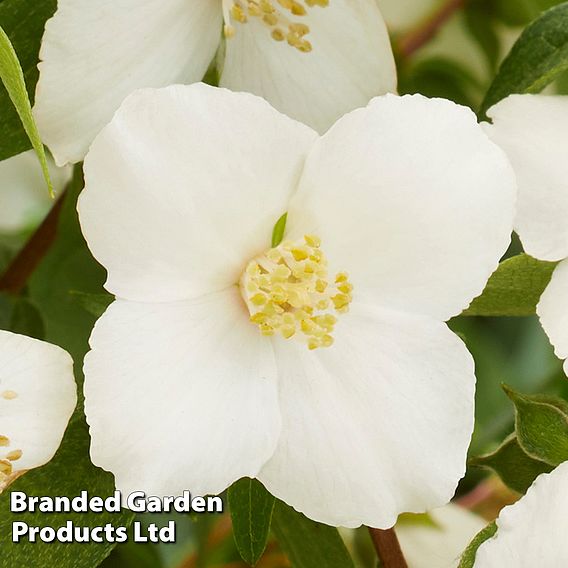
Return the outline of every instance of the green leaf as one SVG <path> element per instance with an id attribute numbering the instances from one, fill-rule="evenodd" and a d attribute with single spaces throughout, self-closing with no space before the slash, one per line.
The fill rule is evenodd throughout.
<path id="1" fill-rule="evenodd" d="M 551 9 L 528 26 L 524 31 L 501 66 L 499 71 L 488 91 L 481 107 L 480 116 L 484 117 L 489 108 L 512 93 L 537 93 L 541 91 L 568 67 L 568 3 L 564 3 Z"/>
<path id="2" fill-rule="evenodd" d="M 228 497 L 233 527 L 233 532 L 237 548 L 243 560 L 252 566 L 256 564 L 265 550 L 269 534 L 275 499 L 257 479 L 243 478 L 232 485 L 228 492 Z"/>
<path id="3" fill-rule="evenodd" d="M 282 502 L 277 500 L 275 505 L 272 526 L 273 531 L 281 547 L 286 553 L 294 568 L 354 568 L 354 564 L 336 528 L 317 523 L 307 518 Z"/>
<path id="4" fill-rule="evenodd" d="M 278 220 L 274 227 L 272 237 L 272 246 L 273 248 L 279 245 L 282 241 L 284 236 L 287 220 L 287 213 L 284 213 Z"/>
<path id="5" fill-rule="evenodd" d="M 482 295 L 475 299 L 462 315 L 471 316 L 524 316 L 535 315 L 536 307 L 542 293 L 550 281 L 556 263 L 537 260 L 525 254 L 521 254 L 502 262 L 490 278 Z"/>
<path id="6" fill-rule="evenodd" d="M 525 453 L 519 444 L 515 435 L 513 434 L 503 442 L 503 444 L 493 453 L 471 459 L 469 464 L 473 466 L 488 468 L 493 470 L 509 488 L 519 493 L 524 494 L 534 481 L 540 474 L 552 471 L 553 466 L 532 458 Z"/>
<path id="7" fill-rule="evenodd" d="M 3 0 L 0 4 L 0 25 L 10 40 L 18 57 L 24 75 L 28 95 L 32 103 L 39 72 L 37 67 L 40 44 L 46 20 L 52 16 L 57 6 L 57 0 Z M 0 84 L 0 115 L 2 119 L 0 123 L 0 161 L 29 149 L 31 144 L 20 119 L 11 101 L 7 91 Z"/>
<path id="8" fill-rule="evenodd" d="M 46 328 L 46 339 L 61 346 L 70 352 L 80 371 L 82 359 L 88 349 L 88 339 L 97 317 L 86 310 L 76 298 L 77 294 L 98 295 L 106 294 L 103 285 L 105 278 L 105 271 L 93 258 L 86 245 L 79 226 L 76 208 L 76 201 L 83 184 L 80 168 L 77 168 L 71 186 L 67 189 L 58 228 L 57 239 L 42 262 L 33 274 L 29 284 L 30 299 L 40 310 L 44 319 Z"/>
<path id="9" fill-rule="evenodd" d="M 568 403 L 562 399 L 555 397 L 543 395 L 527 395 L 516 392 L 507 386 L 502 387 L 515 406 L 515 425 L 518 442 L 525 453 L 535 459 L 554 466 L 568 460 Z"/>
<path id="10" fill-rule="evenodd" d="M 544 11 L 556 5 L 561 4 L 564 0 L 492 0 L 490 6 L 495 16 L 507 25 L 514 26 L 525 26 L 531 21 L 536 18 Z"/>
<path id="11" fill-rule="evenodd" d="M 477 551 L 480 546 L 486 541 L 493 537 L 497 531 L 497 527 L 494 521 L 479 532 L 468 546 L 462 555 L 458 568 L 473 568 Z"/>
<path id="12" fill-rule="evenodd" d="M 70 520 L 78 527 L 88 527 L 103 526 L 107 523 L 126 526 L 131 522 L 132 514 L 124 509 L 121 513 L 73 513 L 65 514 L 37 512 L 9 513 L 10 491 L 6 491 L 0 496 L 0 546 L 2 550 L 2 566 L 13 568 L 23 568 L 49 566 L 56 566 L 60 568 L 91 568 L 101 562 L 110 552 L 115 545 L 111 543 L 61 543 L 57 541 L 46 543 L 39 542 L 31 543 L 23 541 L 13 544 L 11 538 L 13 521 L 21 521 L 33 526 L 58 528 Z M 105 497 L 111 495 L 114 490 L 113 476 L 93 466 L 88 457 L 89 444 L 88 429 L 81 415 L 78 413 L 69 427 L 63 443 L 54 459 L 45 466 L 28 472 L 9 487 L 11 491 L 22 491 L 31 496 L 78 496 L 82 490 L 88 491 L 89 495 Z"/>
<path id="13" fill-rule="evenodd" d="M 0 77 L 16 110 L 22 122 L 25 131 L 31 142 L 40 162 L 44 177 L 48 186 L 50 194 L 53 195 L 53 187 L 51 181 L 45 152 L 32 114 L 31 105 L 26 89 L 25 79 L 18 58 L 10 40 L 1 26 L 0 29 Z"/>
<path id="14" fill-rule="evenodd" d="M 37 308 L 26 297 L 17 297 L 6 294 L 0 294 L 0 329 L 5 329 L 20 334 L 29 336 L 38 339 L 44 339 L 45 335 L 45 329 L 43 319 Z"/>
<path id="15" fill-rule="evenodd" d="M 420 93 L 431 98 L 442 97 L 473 108 L 477 99 L 475 95 L 482 96 L 484 90 L 480 85 L 478 79 L 464 66 L 449 58 L 441 56 L 437 56 L 415 62 L 408 66 L 401 69 L 399 90 L 400 94 L 411 94 Z"/>
<path id="16" fill-rule="evenodd" d="M 73 299 L 74 299 L 89 313 L 99 318 L 105 312 L 108 307 L 115 299 L 113 295 L 107 293 L 101 294 L 86 293 L 78 291 L 71 291 L 70 293 Z"/>
<path id="17" fill-rule="evenodd" d="M 499 58 L 500 45 L 494 19 L 488 16 L 488 11 L 491 5 L 485 0 L 478 0 L 467 3 L 464 10 L 466 28 L 477 43 L 484 54 L 489 68 L 493 74 Z"/>

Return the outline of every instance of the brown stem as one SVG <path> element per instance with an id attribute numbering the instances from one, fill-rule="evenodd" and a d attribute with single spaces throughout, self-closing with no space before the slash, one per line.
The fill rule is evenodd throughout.
<path id="1" fill-rule="evenodd" d="M 374 546 L 381 563 L 381 568 L 409 568 L 405 559 L 396 534 L 394 528 L 385 530 L 369 528 L 369 532 Z"/>
<path id="2" fill-rule="evenodd" d="M 430 41 L 444 24 L 449 20 L 454 13 L 464 7 L 468 0 L 448 0 L 445 4 L 440 7 L 436 12 L 417 28 L 413 30 L 399 40 L 397 47 L 398 54 L 402 58 L 407 58 L 413 54 Z"/>
<path id="3" fill-rule="evenodd" d="M 0 279 L 0 292 L 5 292 L 16 295 L 20 293 L 25 287 L 30 277 L 47 252 L 54 240 L 56 235 L 59 217 L 65 196 L 63 193 L 44 220 L 26 244 L 16 256 Z"/>

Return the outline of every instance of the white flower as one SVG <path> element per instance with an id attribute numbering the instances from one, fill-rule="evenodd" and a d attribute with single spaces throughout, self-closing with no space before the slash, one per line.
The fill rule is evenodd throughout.
<path id="1" fill-rule="evenodd" d="M 73 363 L 71 357 L 61 348 L 35 339 L 5 331 L 0 331 L 0 491 L 25 471 L 45 464 L 52 458 L 60 444 L 67 424 L 76 404 L 76 389 L 73 374 Z"/>
<path id="2" fill-rule="evenodd" d="M 487 524 L 482 518 L 455 504 L 450 504 L 429 512 L 432 523 L 406 521 L 397 523 L 396 528 L 396 533 L 409 568 L 457 568 L 462 553 L 471 541 Z"/>
<path id="3" fill-rule="evenodd" d="M 558 357 L 566 360 L 568 356 L 568 187 L 568 162 L 565 154 L 568 143 L 568 97 L 535 95 L 512 95 L 494 106 L 487 114 L 493 119 L 493 125 L 486 125 L 487 132 L 507 153 L 515 171 L 518 182 L 518 210 L 515 225 L 526 252 L 536 258 L 549 261 L 562 261 L 554 271 L 551 282 L 541 297 L 537 310 L 543 327 L 555 348 Z M 568 373 L 568 364 L 565 360 L 564 369 Z"/>
<path id="4" fill-rule="evenodd" d="M 202 79 L 221 44 L 218 60 L 221 85 L 235 90 L 251 92 L 265 98 L 281 111 L 324 132 L 343 113 L 366 104 L 373 96 L 396 90 L 396 71 L 387 31 L 375 0 L 96 0 L 59 0 L 57 13 L 47 24 L 40 54 L 40 77 L 37 90 L 35 112 L 42 136 L 59 164 L 81 161 L 95 136 L 110 119 L 125 97 L 137 88 L 166 86 L 175 83 L 193 83 Z M 223 21 L 227 40 L 222 42 Z"/>
<path id="5" fill-rule="evenodd" d="M 389 95 L 373 100 L 368 107 L 344 116 L 324 137 L 281 114 L 255 96 L 198 85 L 139 91 L 130 96 L 93 144 L 85 162 L 86 187 L 79 200 L 80 223 L 93 254 L 108 270 L 107 289 L 118 297 L 95 326 L 85 364 L 86 412 L 92 435 L 91 459 L 116 475 L 117 486 L 125 492 L 142 489 L 157 496 L 189 489 L 197 495 L 218 493 L 243 476 L 258 477 L 271 492 L 315 520 L 340 526 L 392 526 L 401 511 L 423 511 L 447 503 L 465 469 L 465 458 L 473 424 L 474 368 L 465 346 L 442 322 L 462 311 L 481 290 L 511 238 L 514 177 L 503 153 L 487 139 L 471 111 L 447 101 Z M 270 250 L 272 226 L 286 210 L 289 218 L 283 245 Z"/>
<path id="6" fill-rule="evenodd" d="M 1 198 L 0 217 L 0 233 L 7 234 L 25 230 L 39 223 L 53 204 L 46 185 L 37 156 L 34 151 L 30 150 L 0 162 L 0 194 Z M 69 181 L 71 174 L 70 168 L 57 168 L 49 158 L 50 173 L 54 187 L 57 192 Z"/>
<path id="7" fill-rule="evenodd" d="M 568 565 L 568 516 L 566 512 L 568 505 L 568 462 L 564 462 L 551 473 L 540 475 L 520 501 L 503 509 L 497 521 L 497 534 L 481 545 L 477 552 L 474 568 L 560 568 Z"/>

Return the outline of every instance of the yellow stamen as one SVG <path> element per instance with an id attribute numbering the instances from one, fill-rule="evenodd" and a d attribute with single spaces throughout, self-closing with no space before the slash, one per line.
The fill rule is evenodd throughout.
<path id="1" fill-rule="evenodd" d="M 324 8 L 329 6 L 329 0 L 221 0 L 222 4 L 225 23 L 224 28 L 224 34 L 227 39 L 234 37 L 236 30 L 232 23 L 246 24 L 255 20 L 270 29 L 270 35 L 272 39 L 278 42 L 286 41 L 290 46 L 304 53 L 312 52 L 312 44 L 305 38 L 310 32 L 310 27 L 305 23 L 293 19 L 306 17 L 309 9 L 318 7 Z"/>
<path id="2" fill-rule="evenodd" d="M 279 335 L 286 339 L 294 337 L 303 338 L 310 350 L 331 346 L 334 340 L 332 334 L 338 320 L 335 314 L 346 313 L 352 300 L 353 287 L 344 271 L 335 275 L 335 283 L 329 283 L 327 267 L 327 260 L 320 248 L 321 244 L 319 237 L 307 234 L 301 242 L 292 242 L 286 241 L 253 260 L 246 267 L 240 281 L 241 292 L 250 312 L 250 321 L 258 326 L 262 334 L 268 336 Z"/>

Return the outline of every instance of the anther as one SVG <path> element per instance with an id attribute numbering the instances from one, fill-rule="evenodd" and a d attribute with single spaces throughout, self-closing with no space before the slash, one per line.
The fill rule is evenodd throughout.
<path id="1" fill-rule="evenodd" d="M 352 298 L 353 287 L 346 273 L 342 272 L 337 274 L 333 283 L 328 280 L 327 260 L 320 248 L 321 240 L 316 235 L 306 235 L 301 242 L 285 242 L 251 261 L 246 267 L 240 282 L 241 291 L 250 313 L 250 321 L 259 327 L 260 332 L 266 336 L 279 335 L 286 339 L 294 337 L 303 338 L 310 350 L 333 345 L 333 331 L 338 320 L 335 314 L 342 314 L 348 311 Z"/>
<path id="2" fill-rule="evenodd" d="M 270 29 L 270 37 L 277 42 L 282 42 L 286 40 L 287 44 L 301 52 L 306 53 L 312 51 L 312 44 L 305 38 L 310 32 L 310 28 L 306 23 L 293 19 L 306 17 L 309 9 L 317 7 L 324 8 L 329 6 L 329 0 L 222 0 L 223 12 L 225 22 L 224 29 L 224 34 L 227 39 L 234 37 L 236 30 L 232 23 L 246 24 L 255 20 Z"/>

